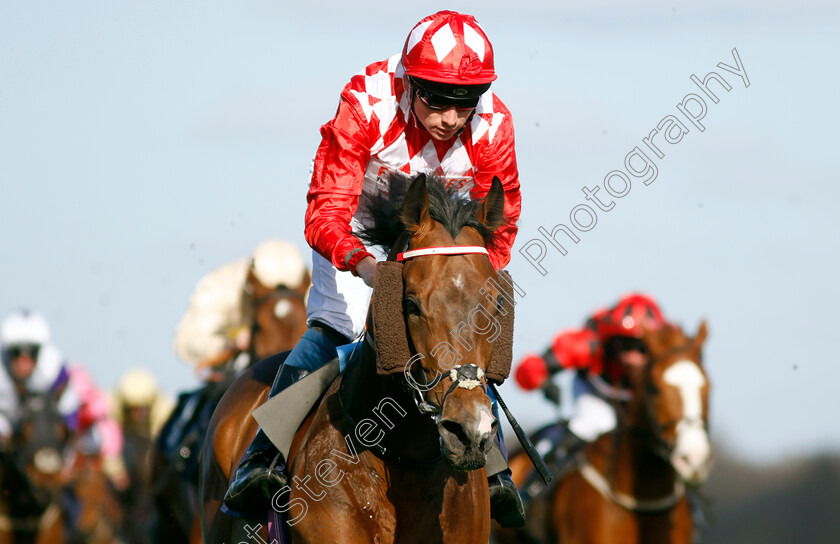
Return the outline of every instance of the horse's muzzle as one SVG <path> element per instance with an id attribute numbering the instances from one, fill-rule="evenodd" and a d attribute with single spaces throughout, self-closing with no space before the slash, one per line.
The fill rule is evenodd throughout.
<path id="1" fill-rule="evenodd" d="M 481 405 L 478 409 L 478 417 L 463 417 L 463 413 L 456 419 L 443 417 L 438 424 L 438 431 L 440 435 L 442 452 L 447 460 L 454 468 L 465 471 L 474 470 L 484 467 L 487 459 L 487 454 L 492 446 L 498 429 L 498 422 L 491 414 L 488 408 Z"/>

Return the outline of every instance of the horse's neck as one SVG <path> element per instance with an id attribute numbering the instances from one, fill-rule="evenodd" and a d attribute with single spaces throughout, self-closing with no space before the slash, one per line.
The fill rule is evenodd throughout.
<path id="1" fill-rule="evenodd" d="M 603 436 L 596 442 L 594 450 L 599 454 L 589 455 L 591 463 L 607 477 L 613 488 L 638 498 L 655 497 L 665 495 L 672 491 L 676 474 L 671 464 L 654 450 L 646 411 L 643 406 L 632 406 L 628 415 L 620 425 L 619 430 Z"/>
<path id="2" fill-rule="evenodd" d="M 430 417 L 420 413 L 409 393 L 399 386 L 398 377 L 379 375 L 376 370 L 376 356 L 369 344 L 365 343 L 359 360 L 345 378 L 344 391 L 345 408 L 357 425 L 362 419 L 369 418 L 380 424 L 386 435 L 379 444 L 394 454 L 412 459 L 432 459 L 440 454 L 439 436 L 436 426 Z M 393 406 L 392 402 L 397 404 L 403 411 L 399 413 Z M 347 429 L 346 432 L 354 433 L 356 429 Z"/>

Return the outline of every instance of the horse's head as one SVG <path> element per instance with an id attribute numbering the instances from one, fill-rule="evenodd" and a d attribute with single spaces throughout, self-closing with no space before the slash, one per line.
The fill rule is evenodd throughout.
<path id="1" fill-rule="evenodd" d="M 306 313 L 305 296 L 310 283 L 309 273 L 305 272 L 304 279 L 299 286 L 291 287 L 285 285 L 267 286 L 260 282 L 252 267 L 249 271 L 246 281 L 246 291 L 250 294 L 248 302 L 251 306 L 252 323 L 250 343 L 250 350 L 253 361 L 260 360 L 273 354 L 292 349 L 306 330 Z"/>
<path id="2" fill-rule="evenodd" d="M 50 393 L 42 394 L 33 393 L 25 396 L 21 402 L 20 418 L 15 428 L 12 440 L 13 446 L 9 456 L 14 468 L 24 480 L 20 483 L 28 488 L 36 506 L 46 507 L 55 496 L 62 483 L 59 476 L 64 464 L 64 450 L 70 437 L 70 432 L 58 410 L 55 397 Z"/>
<path id="3" fill-rule="evenodd" d="M 646 334 L 644 339 L 650 353 L 649 384 L 647 400 L 654 431 L 667 449 L 670 462 L 682 479 L 691 484 L 702 483 L 706 478 L 710 469 L 711 449 L 707 429 L 709 382 L 701 361 L 702 347 L 707 335 L 706 323 L 702 322 L 694 338 L 687 337 L 680 328 L 670 325 Z"/>
<path id="4" fill-rule="evenodd" d="M 466 471 L 483 467 L 499 424 L 492 414 L 490 400 L 485 391 L 487 371 L 500 326 L 497 314 L 503 312 L 500 294 L 488 279 L 496 277 L 496 273 L 484 249 L 493 231 L 504 222 L 504 192 L 497 178 L 486 197 L 480 201 L 470 201 L 447 191 L 439 181 L 421 175 L 414 179 L 404 194 L 398 216 L 403 232 L 391 249 L 390 259 L 402 260 L 402 311 L 411 352 L 410 360 L 403 361 L 405 378 L 413 388 L 420 410 L 434 415 L 444 456 L 455 467 Z"/>

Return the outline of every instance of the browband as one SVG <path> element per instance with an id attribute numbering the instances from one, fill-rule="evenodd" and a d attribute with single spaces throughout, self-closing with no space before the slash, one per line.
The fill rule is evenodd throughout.
<path id="1" fill-rule="evenodd" d="M 415 257 L 431 255 L 448 255 L 471 254 L 489 254 L 488 250 L 484 247 L 480 246 L 447 246 L 445 247 L 431 247 L 421 248 L 399 253 L 396 259 L 398 261 L 404 261 Z"/>

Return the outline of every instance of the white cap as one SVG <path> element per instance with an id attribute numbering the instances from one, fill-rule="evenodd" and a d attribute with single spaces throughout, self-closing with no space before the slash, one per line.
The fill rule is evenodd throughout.
<path id="1" fill-rule="evenodd" d="M 275 287 L 282 285 L 292 288 L 300 286 L 305 277 L 305 266 L 300 254 L 295 246 L 282 240 L 270 240 L 261 243 L 255 250 L 253 254 L 253 270 L 258 281 L 267 287 Z"/>
<path id="2" fill-rule="evenodd" d="M 141 368 L 136 368 L 126 371 L 123 375 L 120 380 L 117 387 L 117 393 L 127 406 L 141 406 L 153 403 L 157 390 L 157 386 L 155 378 L 148 370 Z"/>
<path id="3" fill-rule="evenodd" d="M 10 315 L 4 320 L 0 329 L 0 341 L 4 347 L 8 346 L 26 344 L 43 345 L 49 342 L 50 334 L 49 326 L 46 320 L 41 314 L 25 309 L 21 309 Z"/>

